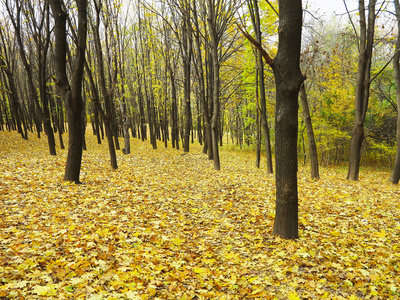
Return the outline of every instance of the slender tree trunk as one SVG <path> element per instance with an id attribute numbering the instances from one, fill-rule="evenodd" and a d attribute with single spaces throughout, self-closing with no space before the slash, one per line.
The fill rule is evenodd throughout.
<path id="1" fill-rule="evenodd" d="M 114 85 L 108 92 L 106 83 L 105 72 L 102 47 L 100 40 L 100 34 L 99 30 L 100 24 L 100 10 L 102 9 L 101 2 L 94 1 L 96 13 L 96 23 L 93 23 L 93 30 L 95 47 L 97 59 L 99 78 L 99 83 L 103 98 L 104 98 L 105 110 L 105 118 L 103 118 L 105 124 L 107 140 L 108 141 L 111 167 L 114 169 L 118 168 L 115 149 L 114 140 L 114 133 L 112 125 L 113 109 L 113 105 L 111 96 L 115 87 Z"/>
<path id="2" fill-rule="evenodd" d="M 361 158 L 361 153 L 364 136 L 364 123 L 368 107 L 369 97 L 370 79 L 372 56 L 374 39 L 375 9 L 376 0 L 369 0 L 368 26 L 367 28 L 365 13 L 364 0 L 359 0 L 360 29 L 359 54 L 355 101 L 355 119 L 352 134 L 348 174 L 347 179 L 356 181 L 359 177 L 359 170 Z"/>
<path id="3" fill-rule="evenodd" d="M 190 10 L 189 3 L 185 0 L 184 15 L 183 42 L 183 55 L 184 81 L 184 96 L 185 100 L 184 117 L 185 122 L 184 133 L 184 152 L 189 152 L 190 144 L 190 133 L 192 121 L 191 110 L 191 96 L 190 98 L 191 90 L 191 77 L 190 79 L 191 71 L 192 43 L 192 34 L 190 22 Z"/>
<path id="4" fill-rule="evenodd" d="M 259 70 L 259 90 L 260 94 L 261 116 L 261 123 L 263 130 L 266 150 L 267 168 L 268 173 L 273 173 L 272 151 L 271 150 L 270 135 L 268 125 L 268 120 L 266 110 L 266 98 L 265 94 L 264 71 L 264 66 L 262 53 L 258 52 L 257 55 Z M 261 44 L 262 43 L 261 28 L 261 24 L 258 5 L 258 0 L 252 0 L 252 6 L 250 1 L 248 1 L 249 5 L 252 9 L 253 13 L 253 23 L 255 30 L 256 41 Z"/>
<path id="5" fill-rule="evenodd" d="M 258 71 L 259 73 L 259 68 L 256 68 L 256 91 L 255 95 L 256 99 L 256 141 L 257 145 L 256 152 L 256 167 L 260 169 L 261 155 L 261 133 L 260 118 L 260 114 L 259 95 L 259 83 L 258 85 L 259 76 Z"/>
<path id="6" fill-rule="evenodd" d="M 309 147 L 311 167 L 311 178 L 319 178 L 319 171 L 318 160 L 317 149 L 312 125 L 310 113 L 307 98 L 307 96 L 304 83 L 300 87 L 299 96 L 303 109 L 303 116 L 307 132 Z"/>
<path id="7" fill-rule="evenodd" d="M 212 85 L 213 91 L 212 96 L 213 102 L 213 114 L 211 120 L 211 128 L 212 146 L 213 153 L 214 169 L 219 171 L 220 169 L 219 144 L 218 121 L 220 109 L 220 76 L 219 72 L 220 64 L 219 66 L 218 45 L 218 39 L 217 35 L 216 26 L 215 3 L 211 0 L 208 0 L 209 15 L 207 17 L 209 33 L 211 41 L 212 73 L 213 71 L 212 81 Z"/>
<path id="8" fill-rule="evenodd" d="M 400 57 L 400 35 L 398 34 L 396 45 L 396 54 L 393 60 L 394 75 L 394 79 L 396 88 L 396 96 L 398 112 L 397 115 L 397 122 L 396 139 L 397 137 L 396 145 L 396 149 L 395 160 L 393 170 L 390 176 L 389 181 L 395 184 L 398 184 L 400 177 L 400 110 L 400 61 L 399 63 Z M 398 32 L 400 32 L 400 7 L 399 0 L 394 0 L 395 7 L 396 11 Z"/>

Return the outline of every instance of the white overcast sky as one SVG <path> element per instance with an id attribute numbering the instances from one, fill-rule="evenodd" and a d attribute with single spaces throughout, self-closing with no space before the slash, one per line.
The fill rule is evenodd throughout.
<path id="1" fill-rule="evenodd" d="M 308 9 L 309 11 L 314 12 L 319 16 L 325 15 L 326 17 L 337 14 L 345 14 L 346 12 L 343 0 L 303 0 L 303 6 L 305 6 L 308 2 Z M 358 1 L 356 0 L 346 0 L 347 6 L 350 11 L 358 8 Z"/>

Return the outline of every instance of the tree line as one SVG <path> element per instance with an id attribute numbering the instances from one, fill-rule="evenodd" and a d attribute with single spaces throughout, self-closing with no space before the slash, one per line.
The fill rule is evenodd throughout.
<path id="1" fill-rule="evenodd" d="M 335 164 L 349 161 L 348 180 L 358 180 L 361 159 L 388 164 L 394 169 L 389 179 L 397 184 L 400 177 L 400 121 L 398 110 L 400 103 L 399 41 L 397 37 L 400 17 L 399 0 L 377 3 L 371 0 L 366 8 L 363 1 L 359 1 L 358 14 L 348 12 L 349 23 L 341 29 L 321 23 L 318 19 L 308 18 L 301 1 L 235 0 L 210 0 L 204 1 L 182 0 L 151 1 L 147 0 L 47 0 L 43 1 L 1 0 L 2 16 L 0 31 L 1 96 L 0 101 L 0 130 L 17 130 L 25 140 L 29 134 L 46 135 L 50 155 L 57 155 L 56 142 L 64 149 L 63 134 L 68 131 L 68 154 L 64 179 L 79 183 L 82 150 L 86 149 L 85 136 L 88 127 L 97 137 L 98 144 L 107 140 L 112 168 L 118 169 L 116 150 L 130 154 L 130 137 L 149 141 L 155 150 L 161 144 L 190 152 L 190 145 L 196 138 L 216 170 L 220 170 L 219 147 L 225 142 L 256 149 L 256 165 L 260 167 L 261 153 L 265 153 L 267 168 L 270 173 L 276 172 L 277 186 L 277 217 L 274 234 L 290 238 L 297 238 L 297 178 L 298 158 L 311 162 L 312 178 L 319 178 L 318 164 Z M 378 16 L 387 17 L 386 28 L 376 21 Z M 124 138 L 123 147 L 119 143 L 119 136 Z"/>

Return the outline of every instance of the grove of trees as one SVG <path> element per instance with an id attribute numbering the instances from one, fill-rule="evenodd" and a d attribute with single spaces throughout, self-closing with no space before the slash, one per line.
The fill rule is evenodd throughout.
<path id="1" fill-rule="evenodd" d="M 257 168 L 264 156 L 269 173 L 276 171 L 277 195 L 277 217 L 273 233 L 286 238 L 297 238 L 297 165 L 311 163 L 313 179 L 319 177 L 318 165 L 349 165 L 347 179 L 358 180 L 360 166 L 383 166 L 391 168 L 390 182 L 398 183 L 400 176 L 400 92 L 399 49 L 400 11 L 399 0 L 376 2 L 359 0 L 358 11 L 322 20 L 300 0 L 206 0 L 93 0 L 0 0 L 0 130 L 17 130 L 25 140 L 32 134 L 47 137 L 50 155 L 57 155 L 57 147 L 64 148 L 64 134 L 68 133 L 68 154 L 64 179 L 79 183 L 82 151 L 86 149 L 85 135 L 89 129 L 96 136 L 98 143 L 108 142 L 111 168 L 118 169 L 116 150 L 130 155 L 130 137 L 150 142 L 154 150 L 162 145 L 190 152 L 190 144 L 197 140 L 217 171 L 222 167 L 218 149 L 226 143 L 254 150 Z M 124 146 L 119 145 L 119 137 L 124 137 Z"/>

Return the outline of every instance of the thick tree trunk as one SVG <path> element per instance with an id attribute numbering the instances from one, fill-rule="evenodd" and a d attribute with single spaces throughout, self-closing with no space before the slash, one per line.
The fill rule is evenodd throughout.
<path id="1" fill-rule="evenodd" d="M 72 93 L 68 92 L 66 102 L 69 136 L 69 141 L 68 148 L 67 161 L 64 176 L 64 181 L 72 181 L 76 183 L 80 183 L 80 172 L 82 156 L 83 145 L 82 124 L 82 115 L 76 112 L 83 108 L 83 106 L 77 105 L 79 101 L 78 99 L 72 99 Z M 75 102 L 74 109 L 72 109 L 72 103 Z M 78 95 L 74 95 L 75 98 Z"/>
<path id="2" fill-rule="evenodd" d="M 396 148 L 395 161 L 392 172 L 389 179 L 393 184 L 398 184 L 400 177 L 400 110 L 400 60 L 400 35 L 398 35 L 396 43 L 396 54 L 393 60 L 394 75 L 394 79 L 396 88 L 396 96 L 398 112 L 397 115 L 397 124 L 396 139 L 397 137 Z M 400 5 L 399 0 L 394 0 L 395 7 L 396 11 L 398 32 L 400 32 Z"/>
<path id="3" fill-rule="evenodd" d="M 82 156 L 82 147 L 83 143 L 82 126 L 83 101 L 81 96 L 82 92 L 82 85 L 84 70 L 87 29 L 87 0 L 77 0 L 78 16 L 78 32 L 76 58 L 70 87 L 67 76 L 66 60 L 67 48 L 66 23 L 67 16 L 65 12 L 62 8 L 63 4 L 62 0 L 52 0 L 50 1 L 56 26 L 54 30 L 56 38 L 55 50 L 56 74 L 57 85 L 60 91 L 62 96 L 66 101 L 66 106 L 68 117 L 69 143 L 67 159 L 64 177 L 64 181 L 72 181 L 76 183 L 80 183 L 80 172 Z"/>
<path id="4" fill-rule="evenodd" d="M 298 238 L 298 205 L 297 172 L 298 165 L 297 156 L 298 112 L 298 95 L 300 86 L 304 79 L 300 70 L 300 55 L 302 20 L 302 0 L 279 0 L 279 42 L 277 55 L 272 65 L 275 77 L 276 91 L 276 110 L 275 121 L 276 143 L 276 212 L 274 224 L 273 234 L 285 239 L 294 239 Z"/>
<path id="5" fill-rule="evenodd" d="M 311 167 L 311 178 L 319 178 L 319 174 L 318 157 L 316 144 L 312 125 L 310 113 L 307 98 L 307 96 L 304 83 L 300 87 L 299 97 L 303 108 L 303 116 L 307 132 L 308 140 L 309 144 L 309 148 Z"/>

